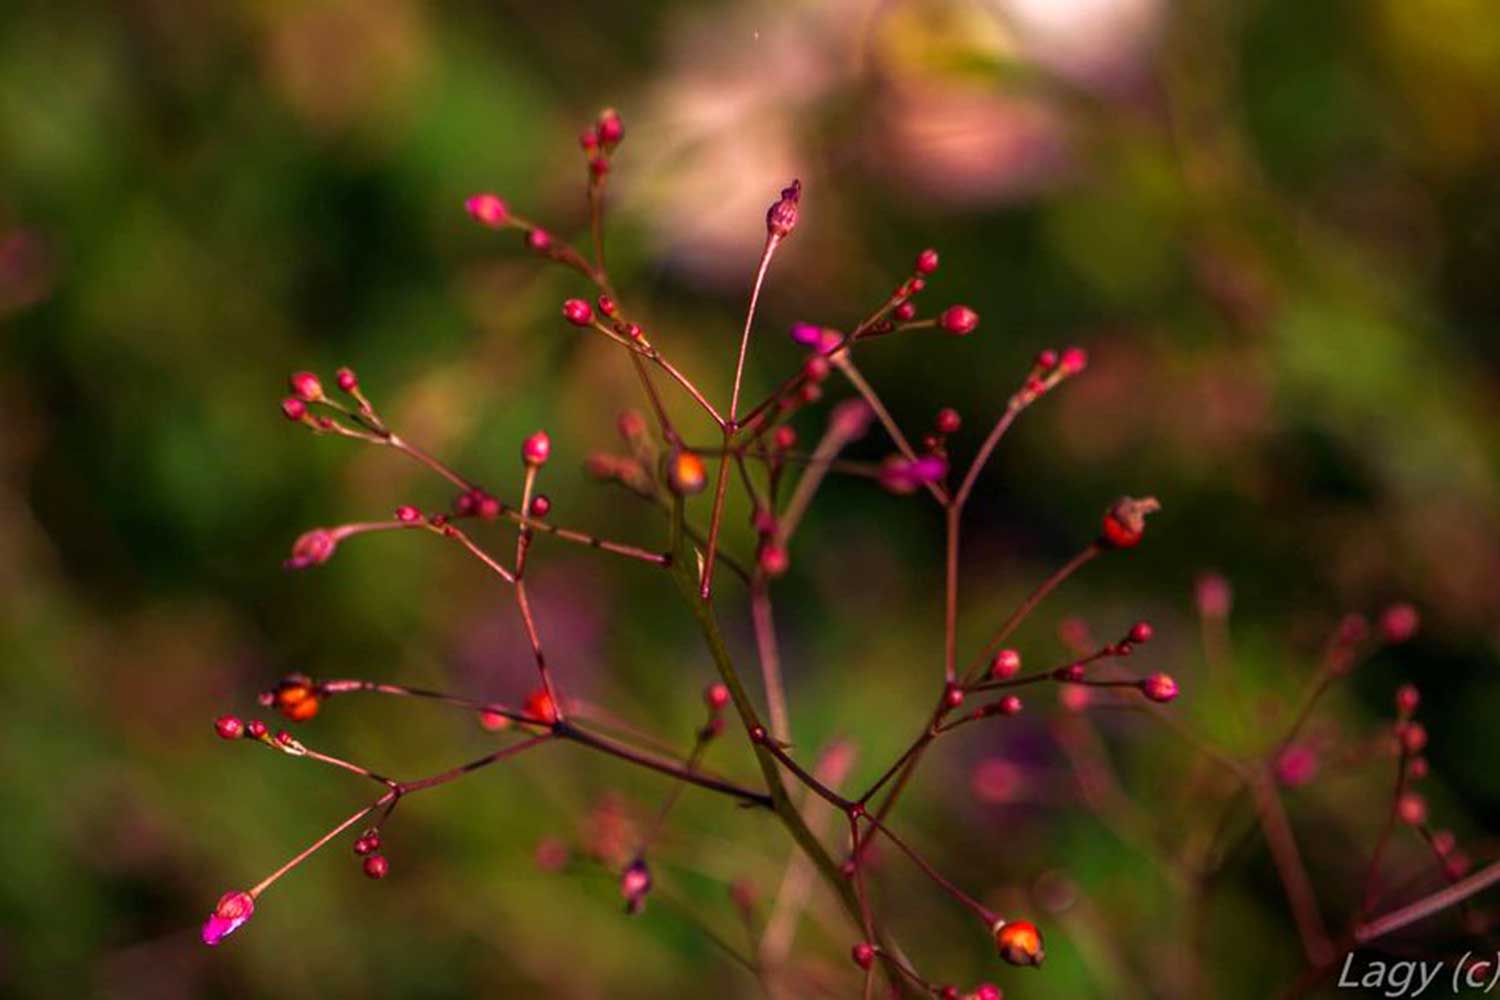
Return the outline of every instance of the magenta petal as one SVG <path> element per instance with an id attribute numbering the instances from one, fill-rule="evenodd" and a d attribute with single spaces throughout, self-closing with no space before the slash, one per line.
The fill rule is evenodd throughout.
<path id="1" fill-rule="evenodd" d="M 210 916 L 205 922 L 202 928 L 202 939 L 206 945 L 215 946 L 244 923 L 246 917 L 226 918 L 216 914 Z"/>

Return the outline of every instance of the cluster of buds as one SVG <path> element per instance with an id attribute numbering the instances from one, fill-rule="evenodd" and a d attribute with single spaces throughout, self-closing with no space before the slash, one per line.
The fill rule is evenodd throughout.
<path id="1" fill-rule="evenodd" d="M 620 115 L 612 107 L 601 112 L 595 123 L 580 134 L 579 143 L 587 160 L 591 182 L 595 182 L 609 172 L 609 157 L 624 138 L 624 130 Z"/>

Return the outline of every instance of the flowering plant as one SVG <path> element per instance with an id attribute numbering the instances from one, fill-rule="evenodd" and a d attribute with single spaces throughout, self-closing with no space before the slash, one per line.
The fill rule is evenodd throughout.
<path id="1" fill-rule="evenodd" d="M 1369 634 L 1348 623 L 1337 634 L 1303 709 L 1272 751 L 1247 760 L 1186 727 L 1166 706 L 1178 697 L 1178 684 L 1167 672 L 1128 672 L 1122 662 L 1153 639 L 1153 626 L 1141 620 L 1110 642 L 1077 637 L 1065 662 L 1028 669 L 1010 639 L 1042 601 L 1089 562 L 1139 545 L 1158 500 L 1123 496 L 1106 506 L 1090 542 L 1038 584 L 977 650 L 959 650 L 961 541 L 966 507 L 995 450 L 1023 412 L 1088 366 L 1082 348 L 1040 351 L 971 457 L 961 462 L 951 446 L 964 421 L 952 408 L 939 409 L 925 434 L 908 436 L 855 361 L 868 342 L 938 333 L 962 339 L 980 328 L 980 316 L 964 304 L 923 312 L 923 297 L 940 264 L 936 250 L 923 250 L 883 302 L 852 326 L 796 323 L 789 334 L 807 353 L 799 369 L 759 400 L 748 397 L 744 376 L 761 292 L 778 251 L 798 228 L 805 192 L 795 179 L 772 201 L 735 359 L 730 397 L 719 405 L 667 356 L 612 282 L 605 258 L 604 201 L 611 163 L 626 134 L 618 114 L 606 110 L 582 136 L 591 224 L 588 249 L 580 249 L 487 192 L 469 198 L 466 210 L 484 228 L 518 232 L 529 253 L 573 271 L 591 290 L 561 303 L 562 321 L 624 355 L 651 414 L 624 413 L 617 422 L 625 451 L 589 456 L 586 467 L 599 480 L 639 498 L 664 521 L 661 545 L 640 546 L 553 523 L 551 500 L 540 488 L 553 453 L 550 437 L 540 430 L 520 444 L 521 482 L 510 497 L 451 466 L 399 432 L 374 405 L 352 368 L 338 369 L 332 394 L 312 372 L 295 373 L 280 408 L 287 420 L 312 432 L 384 447 L 426 468 L 452 491 L 451 507 L 435 512 L 404 504 L 387 518 L 313 529 L 296 540 L 285 566 L 298 571 L 327 562 L 349 538 L 380 531 L 421 532 L 445 541 L 483 565 L 513 598 L 536 665 L 535 685 L 506 702 L 365 679 L 286 676 L 260 702 L 296 724 L 311 721 L 331 699 L 362 693 L 433 702 L 475 714 L 502 744 L 484 756 L 430 775 L 400 780 L 316 748 L 291 732 L 229 714 L 216 719 L 216 733 L 361 776 L 379 787 L 378 794 L 258 883 L 224 895 L 202 929 L 203 941 L 215 946 L 249 919 L 264 891 L 321 848 L 347 832 L 365 875 L 380 880 L 391 871 L 381 835 L 402 800 L 548 744 L 570 742 L 675 782 L 649 827 L 611 861 L 628 911 L 639 913 L 653 893 L 651 851 L 681 791 L 690 785 L 773 816 L 843 911 L 850 956 L 865 997 L 881 982 L 892 992 L 957 998 L 964 992 L 929 976 L 895 940 L 869 890 L 874 849 L 887 843 L 992 938 L 998 958 L 1014 966 L 1039 967 L 1045 958 L 1044 930 L 1020 913 L 1000 912 L 941 872 L 900 828 L 895 811 L 933 743 L 976 724 L 993 725 L 1024 711 L 1023 693 L 1041 685 L 1058 685 L 1071 709 L 1094 700 L 1149 713 L 1178 731 L 1252 797 L 1305 942 L 1313 973 L 1327 973 L 1334 945 L 1317 914 L 1277 797 L 1277 785 L 1295 784 L 1310 764 L 1297 735 L 1323 690 L 1350 667 Z M 883 490 L 936 504 L 944 523 L 942 652 L 934 657 L 933 700 L 901 753 L 866 788 L 844 792 L 839 760 L 808 761 L 793 743 L 772 602 L 776 581 L 788 570 L 804 515 L 830 472 L 862 476 Z M 591 548 L 671 578 L 720 675 L 704 692 L 704 716 L 687 753 L 675 756 L 655 737 L 619 733 L 569 696 L 569 665 L 548 660 L 545 629 L 528 596 L 528 573 L 542 539 Z M 1397 786 L 1388 828 L 1370 866 L 1372 888 L 1386 836 L 1398 820 L 1426 831 L 1425 806 L 1408 785 L 1424 765 L 1415 689 L 1401 689 Z M 1363 906 L 1347 939 L 1366 942 L 1477 890 L 1454 865 L 1452 840 L 1426 833 L 1454 877 L 1447 895 L 1371 920 Z M 746 606 L 754 629 L 760 690 L 753 692 L 723 640 L 721 618 Z M 754 781 L 717 774 L 704 764 L 709 746 L 728 733 L 744 734 L 760 770 Z M 789 420 L 817 405 L 835 374 L 853 388 L 853 397 L 832 407 L 822 438 L 803 449 Z M 748 498 L 756 542 L 751 552 L 731 551 L 722 528 L 730 488 Z M 891 453 L 879 464 L 853 462 L 841 455 L 874 424 L 889 438 Z M 701 443 L 668 415 L 664 392 L 684 393 L 711 442 Z M 1415 613 L 1403 607 L 1386 613 L 1378 636 L 1393 643 L 1415 632 Z M 1229 600 L 1206 584 L 1199 600 L 1206 620 L 1222 620 Z M 843 823 L 833 838 L 805 805 L 826 802 Z M 503 552 L 477 530 L 491 523 L 508 525 L 516 536 Z M 999 988 L 986 982 L 967 991 L 970 997 L 999 998 Z"/>

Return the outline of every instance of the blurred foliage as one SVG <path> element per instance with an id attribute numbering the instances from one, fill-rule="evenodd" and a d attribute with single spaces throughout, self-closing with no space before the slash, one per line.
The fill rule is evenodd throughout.
<path id="1" fill-rule="evenodd" d="M 966 416 L 955 451 L 969 455 L 1037 349 L 1082 342 L 1094 358 L 1088 374 L 1025 417 L 981 483 L 967 530 L 961 648 L 973 649 L 1031 585 L 1088 539 L 1114 495 L 1156 493 L 1166 505 L 1140 551 L 1099 563 L 1061 591 L 1019 636 L 1028 660 L 1059 660 L 1058 621 L 1081 614 L 1102 637 L 1149 616 L 1161 638 L 1137 659 L 1178 674 L 1185 718 L 1233 743 L 1235 709 L 1201 666 L 1191 581 L 1212 566 L 1235 581 L 1235 666 L 1252 732 L 1287 717 L 1338 614 L 1410 598 L 1425 617 L 1419 640 L 1380 656 L 1330 699 L 1326 738 L 1376 731 L 1400 680 L 1421 684 L 1432 742 L 1432 812 L 1481 858 L 1500 808 L 1495 659 L 1500 602 L 1500 284 L 1500 23 L 1489 0 L 1293 0 L 656 4 L 13 0 L 0 15 L 0 617 L 6 864 L 0 880 L 0 991 L 12 996 L 399 995 L 671 996 L 756 991 L 696 922 L 741 945 L 725 884 L 747 878 L 769 906 L 787 846 L 767 819 L 688 793 L 660 857 L 661 898 L 627 921 L 606 873 L 543 874 L 532 857 L 542 838 L 586 835 L 603 795 L 644 820 L 665 785 L 558 745 L 404 805 L 388 834 L 391 878 L 367 883 L 339 843 L 265 896 L 254 924 L 214 952 L 197 944 L 197 925 L 222 890 L 258 878 L 364 800 L 356 781 L 212 739 L 207 722 L 291 669 L 417 683 L 518 700 L 533 669 L 518 620 L 477 569 L 424 536 L 382 535 L 348 544 L 328 566 L 290 577 L 277 564 L 300 530 L 451 499 L 395 456 L 297 433 L 275 412 L 285 372 L 349 364 L 403 432 L 488 482 L 515 487 L 519 439 L 544 424 L 555 440 L 545 482 L 558 522 L 655 545 L 658 520 L 585 478 L 582 457 L 614 443 L 614 412 L 637 401 L 618 356 L 561 328 L 555 308 L 579 283 L 464 218 L 463 197 L 488 188 L 564 233 L 586 226 L 575 129 L 606 103 L 621 108 L 628 132 L 612 183 L 611 270 L 674 361 L 723 398 L 768 200 L 794 174 L 807 186 L 802 225 L 773 271 L 751 357 L 751 388 L 763 393 L 799 360 L 779 331 L 799 317 L 849 325 L 883 297 L 922 245 L 942 249 L 930 304 L 967 301 L 985 317 L 973 338 L 900 337 L 870 345 L 862 365 L 905 427 L 924 428 L 943 404 Z M 1040 697 L 1014 725 L 974 730 L 933 756 L 897 818 L 965 886 L 1031 910 L 1053 899 L 1046 972 L 1004 978 L 982 936 L 896 858 L 877 877 L 894 925 L 926 970 L 1001 981 L 1009 996 L 1262 996 L 1296 976 L 1300 954 L 1265 848 L 1249 837 L 1193 923 L 1182 924 L 1161 857 L 1085 809 L 1054 738 L 1059 713 Z M 941 663 L 941 524 L 928 506 L 835 478 L 812 507 L 778 604 L 799 753 L 850 739 L 862 785 L 915 733 Z M 687 742 L 712 667 L 666 581 L 591 553 L 538 545 L 537 612 L 568 688 L 673 742 Z M 320 715 L 308 738 L 379 769 L 415 776 L 482 753 L 494 738 L 440 710 L 347 699 Z M 1287 797 L 1331 924 L 1345 919 L 1388 795 L 1386 774 L 1349 767 Z M 1199 774 L 1170 733 L 1123 713 L 1096 728 L 1148 819 L 1167 826 Z M 847 929 L 832 917 L 804 921 L 797 945 L 813 979 L 850 990 Z M 1020 768 L 1022 801 L 975 799 L 975 767 L 1001 759 Z M 1173 944 L 1202 939 L 1207 993 L 1167 974 Z M 731 739 L 710 756 L 727 773 L 752 774 L 749 755 Z M 1414 929 L 1407 947 L 1447 947 L 1452 919 Z M 1422 845 L 1401 837 L 1392 864 L 1420 868 Z M 747 547 L 746 510 L 731 509 L 729 545 Z M 729 615 L 736 653 L 751 661 L 747 622 Z"/>

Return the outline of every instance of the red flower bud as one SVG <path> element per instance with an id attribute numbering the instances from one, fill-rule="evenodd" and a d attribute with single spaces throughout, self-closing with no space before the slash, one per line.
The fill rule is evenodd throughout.
<path id="1" fill-rule="evenodd" d="M 772 578 L 779 577 L 785 574 L 789 567 L 789 556 L 786 549 L 772 541 L 768 540 L 760 545 L 757 551 L 757 563 L 761 571 L 767 576 Z"/>
<path id="2" fill-rule="evenodd" d="M 623 140 L 624 133 L 623 124 L 617 111 L 612 108 L 606 108 L 600 115 L 596 129 L 600 144 L 607 149 L 611 149 Z"/>
<path id="3" fill-rule="evenodd" d="M 940 434 L 949 435 L 956 433 L 960 429 L 962 421 L 959 414 L 954 408 L 943 408 L 938 412 L 935 423 L 936 429 Z"/>
<path id="4" fill-rule="evenodd" d="M 730 693 L 727 687 L 721 683 L 713 683 L 706 688 L 704 694 L 705 701 L 709 708 L 716 711 L 723 709 L 730 702 Z"/>
<path id="5" fill-rule="evenodd" d="M 224 715 L 215 720 L 215 731 L 220 738 L 228 740 L 238 739 L 244 734 L 245 728 L 243 723 L 239 718 L 232 715 Z"/>
<path id="6" fill-rule="evenodd" d="M 268 730 L 264 722 L 260 720 L 252 720 L 247 722 L 245 732 L 247 737 L 256 740 L 260 740 L 266 737 Z"/>
<path id="7" fill-rule="evenodd" d="M 1426 822 L 1427 816 L 1427 807 L 1424 799 L 1420 794 L 1413 792 L 1407 792 L 1398 799 L 1395 807 L 1397 816 L 1402 822 L 1412 826 L 1418 826 Z"/>
<path id="8" fill-rule="evenodd" d="M 935 249 L 929 248 L 919 252 L 915 262 L 915 270 L 922 274 L 930 274 L 936 271 L 939 265 L 939 255 Z"/>
<path id="9" fill-rule="evenodd" d="M 954 305 L 945 310 L 939 317 L 939 324 L 942 329 L 949 333 L 957 335 L 966 335 L 974 331 L 979 326 L 979 315 L 969 307 L 962 305 Z"/>
<path id="10" fill-rule="evenodd" d="M 593 321 L 593 310 L 589 303 L 581 299 L 573 298 L 565 301 L 562 305 L 562 314 L 571 324 L 581 327 L 587 326 Z"/>
<path id="11" fill-rule="evenodd" d="M 385 856 L 378 854 L 372 854 L 364 858 L 362 867 L 365 875 L 370 878 L 376 880 L 383 879 L 389 872 L 389 862 Z"/>
<path id="12" fill-rule="evenodd" d="M 550 247 L 553 240 L 546 230 L 539 228 L 532 228 L 525 233 L 524 243 L 527 248 L 536 252 L 546 252 Z"/>
<path id="13" fill-rule="evenodd" d="M 1041 934 L 1034 924 L 1026 921 L 1005 922 L 1001 919 L 992 930 L 1001 959 L 1011 964 L 1021 966 L 1040 966 L 1045 956 Z"/>
<path id="14" fill-rule="evenodd" d="M 876 954 L 874 947 L 869 942 L 860 942 L 851 948 L 851 957 L 855 964 L 862 969 L 868 970 L 872 967 Z"/>
<path id="15" fill-rule="evenodd" d="M 1402 749 L 1409 754 L 1419 753 L 1426 747 L 1428 740 L 1427 731 L 1421 723 L 1413 722 L 1398 723 L 1397 733 Z"/>
<path id="16" fill-rule="evenodd" d="M 1064 376 L 1069 376 L 1082 372 L 1087 365 L 1087 353 L 1084 349 L 1077 347 L 1069 347 L 1062 352 L 1057 365 Z"/>
<path id="17" fill-rule="evenodd" d="M 378 832 L 370 831 L 357 838 L 353 846 L 354 852 L 360 856 L 368 856 L 379 849 L 381 842 Z"/>
<path id="18" fill-rule="evenodd" d="M 551 500 L 544 494 L 539 494 L 532 498 L 529 508 L 529 513 L 531 517 L 538 519 L 543 519 L 550 513 L 551 507 Z"/>
<path id="19" fill-rule="evenodd" d="M 358 379 L 356 374 L 350 367 L 341 367 L 336 372 L 336 382 L 340 390 L 350 394 L 358 388 Z"/>
<path id="20" fill-rule="evenodd" d="M 397 508 L 395 512 L 395 518 L 404 523 L 414 523 L 422 520 L 422 513 L 418 508 L 408 505 L 404 505 Z"/>
<path id="21" fill-rule="evenodd" d="M 294 422 L 301 422 L 307 415 L 307 405 L 302 399 L 295 397 L 287 397 L 281 401 L 281 410 L 286 418 Z"/>
<path id="22" fill-rule="evenodd" d="M 1414 684 L 1404 684 L 1396 691 L 1395 702 L 1398 713 L 1404 717 L 1408 717 L 1414 713 L 1420 702 L 1420 692 Z"/>
<path id="23" fill-rule="evenodd" d="M 545 689 L 537 689 L 529 695 L 524 705 L 524 711 L 527 716 L 549 726 L 557 721 L 557 715 L 553 700 Z"/>
<path id="24" fill-rule="evenodd" d="M 892 311 L 892 315 L 895 320 L 903 322 L 908 321 L 914 318 L 916 314 L 916 308 L 914 304 L 909 301 L 904 301 L 897 305 Z"/>
<path id="25" fill-rule="evenodd" d="M 1137 645 L 1149 642 L 1154 634 L 1153 627 L 1147 621 L 1139 621 L 1132 626 L 1127 636 L 1127 641 Z"/>
<path id="26" fill-rule="evenodd" d="M 334 554 L 337 546 L 337 540 L 334 534 L 326 529 L 318 528 L 304 533 L 293 544 L 291 555 L 282 563 L 286 569 L 298 570 L 324 563 Z"/>
<path id="27" fill-rule="evenodd" d="M 1103 518 L 1100 543 L 1108 548 L 1125 548 L 1132 547 L 1139 543 L 1143 535 L 1146 516 L 1160 510 L 1160 503 L 1153 497 L 1139 499 L 1123 496 L 1107 510 Z"/>

